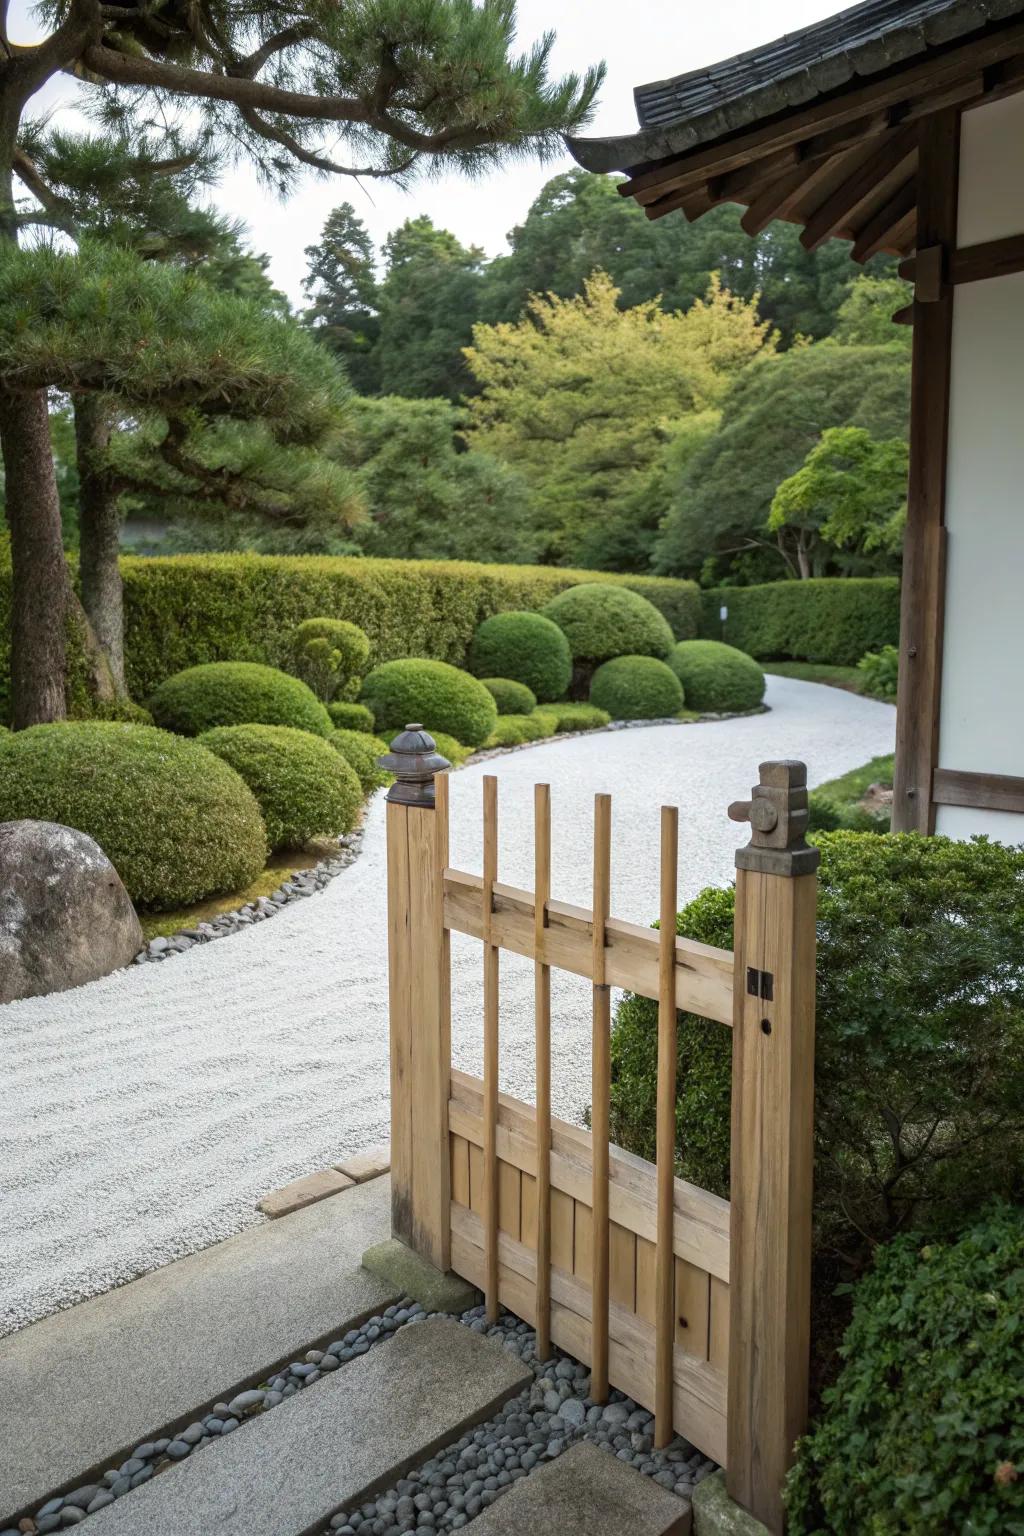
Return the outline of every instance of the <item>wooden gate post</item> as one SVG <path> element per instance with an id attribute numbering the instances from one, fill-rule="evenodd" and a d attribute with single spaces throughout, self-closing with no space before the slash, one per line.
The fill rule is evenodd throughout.
<path id="1" fill-rule="evenodd" d="M 443 1273 L 450 1266 L 450 1166 L 448 1116 L 450 1089 L 450 938 L 443 921 L 443 875 L 448 862 L 448 779 L 433 778 L 451 765 L 435 751 L 434 739 L 418 724 L 411 724 L 392 742 L 390 752 L 378 762 L 396 777 L 387 797 L 387 846 L 391 1128 L 392 1234 Z"/>
<path id="2" fill-rule="evenodd" d="M 751 822 L 751 843 L 737 852 L 731 1150 L 730 1322 L 726 1476 L 728 1493 L 774 1533 L 783 1531 L 782 1484 L 792 1460 L 794 1442 L 806 1427 L 809 1362 L 812 1193 L 816 920 L 818 852 L 803 840 L 808 821 L 805 765 L 798 762 L 764 762 L 750 802 L 731 805 L 730 818 Z"/>

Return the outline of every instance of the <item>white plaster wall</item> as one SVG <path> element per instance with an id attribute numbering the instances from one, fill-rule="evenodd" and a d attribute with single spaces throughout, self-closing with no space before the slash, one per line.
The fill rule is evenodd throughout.
<path id="1" fill-rule="evenodd" d="M 958 224 L 958 244 L 963 246 L 1024 233 L 1024 91 L 1003 100 L 981 106 L 963 115 L 961 134 L 961 159 Z"/>
<path id="2" fill-rule="evenodd" d="M 962 286 L 955 295 L 947 503 L 948 550 L 939 767 L 1024 776 L 1024 277 L 1023 273 Z M 1024 816 L 939 806 L 936 830 L 961 838 L 983 831 L 1004 842 L 1024 842 Z M 1024 177 L 1024 144 L 1018 146 L 1019 175 Z"/>

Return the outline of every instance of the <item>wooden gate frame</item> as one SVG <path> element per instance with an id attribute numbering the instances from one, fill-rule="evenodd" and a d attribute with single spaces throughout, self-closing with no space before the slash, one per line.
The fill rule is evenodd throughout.
<path id="1" fill-rule="evenodd" d="M 808 1413 L 817 851 L 807 845 L 806 768 L 799 762 L 764 762 L 750 801 L 728 807 L 731 818 L 751 822 L 751 842 L 738 850 L 733 954 L 675 937 L 677 811 L 662 808 L 661 932 L 616 920 L 608 912 L 610 803 L 599 795 L 595 815 L 595 900 L 592 912 L 551 900 L 549 787 L 536 786 L 536 897 L 497 882 L 497 780 L 484 777 L 484 876 L 448 868 L 448 764 L 421 726 L 409 725 L 380 762 L 396 775 L 387 803 L 392 1233 L 442 1272 L 452 1267 L 483 1288 L 493 1317 L 500 1299 L 536 1322 L 542 1359 L 550 1345 L 552 1319 L 562 1346 L 590 1362 L 595 1399 L 606 1396 L 609 1377 L 609 1312 L 618 1317 L 619 1340 L 613 1332 L 611 1381 L 642 1401 L 649 1385 L 659 1444 L 671 1439 L 682 1391 L 692 1388 L 695 1414 L 681 1430 L 700 1443 L 700 1417 L 714 1397 L 710 1368 L 680 1358 L 675 1333 L 679 1253 L 701 1253 L 703 1268 L 728 1280 L 728 1367 L 723 1436 L 707 1429 L 732 1497 L 776 1534 L 785 1527 L 781 1488 Z M 700 1014 L 733 1027 L 730 1202 L 722 1202 L 674 1177 L 676 1009 Z M 607 999 L 613 984 L 659 999 L 658 1155 L 656 1215 L 648 1196 L 652 1165 L 607 1147 Z M 552 966 L 589 976 L 594 985 L 595 1136 L 550 1119 L 550 970 Z M 536 965 L 537 1108 L 498 1094 L 498 959 L 501 948 L 532 957 Z M 638 1330 L 608 1297 L 609 1188 L 618 1214 L 637 1206 L 631 1230 L 657 1237 L 656 1350 L 628 1349 Z M 484 942 L 484 1080 L 451 1071 L 449 938 L 453 928 Z M 557 1189 L 578 1189 L 583 1173 L 590 1178 L 594 1241 L 589 1292 L 551 1261 L 550 1207 Z M 499 1231 L 498 1158 L 549 1194 L 536 1200 L 535 1257 Z M 468 1164 L 453 1202 L 453 1151 L 464 1139 L 488 1169 L 474 1215 Z M 653 1384 L 628 1373 L 626 1360 L 652 1363 Z"/>

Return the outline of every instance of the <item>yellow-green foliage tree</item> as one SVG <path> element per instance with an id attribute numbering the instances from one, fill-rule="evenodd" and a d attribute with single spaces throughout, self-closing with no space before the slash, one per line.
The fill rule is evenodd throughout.
<path id="1" fill-rule="evenodd" d="M 629 529 L 640 539 L 645 519 L 636 502 L 666 443 L 695 416 L 715 411 L 733 379 L 758 356 L 775 352 L 776 336 L 758 317 L 756 304 L 732 296 L 714 277 L 705 298 L 685 312 L 664 313 L 656 299 L 625 309 L 618 308 L 619 291 L 607 274 L 597 271 L 585 282 L 583 294 L 570 298 L 534 295 L 519 322 L 474 326 L 474 345 L 466 349 L 467 361 L 480 392 L 469 401 L 472 444 L 519 469 L 533 489 L 538 527 L 547 542 L 542 557 L 559 562 L 635 568 L 646 563 L 641 549 L 630 551 Z"/>

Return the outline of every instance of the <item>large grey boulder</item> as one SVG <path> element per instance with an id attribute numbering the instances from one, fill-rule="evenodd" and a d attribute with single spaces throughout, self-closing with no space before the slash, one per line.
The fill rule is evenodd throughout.
<path id="1" fill-rule="evenodd" d="M 138 918 L 118 874 L 97 843 L 82 832 L 49 822 L 27 820 L 0 823 L 0 1003 L 75 987 L 129 964 L 145 943 Z"/>

